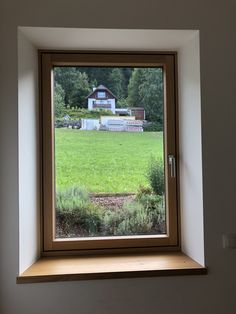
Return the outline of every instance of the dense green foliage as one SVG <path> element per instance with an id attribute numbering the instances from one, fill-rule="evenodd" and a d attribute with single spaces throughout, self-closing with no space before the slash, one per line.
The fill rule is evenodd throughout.
<path id="1" fill-rule="evenodd" d="M 163 131 L 163 124 L 158 122 L 147 122 L 143 124 L 143 131 L 146 132 L 158 132 Z"/>
<path id="2" fill-rule="evenodd" d="M 65 97 L 65 93 L 61 86 L 57 83 L 55 83 L 54 92 L 54 97 L 55 111 L 54 113 L 56 118 L 60 118 L 64 113 L 65 107 L 64 99 Z"/>
<path id="3" fill-rule="evenodd" d="M 87 108 L 87 101 L 86 97 L 87 97 L 91 90 L 86 73 L 77 72 L 77 74 L 76 79 L 74 83 L 74 87 L 70 95 L 69 103 L 70 107 L 74 107 Z"/>
<path id="4" fill-rule="evenodd" d="M 107 235 L 128 235 L 137 234 L 135 235 L 146 234 L 160 233 L 164 232 L 162 224 L 165 220 L 165 211 L 163 202 L 163 198 L 160 197 L 153 194 L 143 194 L 139 193 L 139 197 L 132 201 L 126 202 L 121 209 L 106 211 L 103 224 Z"/>
<path id="5" fill-rule="evenodd" d="M 145 107 L 146 119 L 155 123 L 158 125 L 158 130 L 163 130 L 163 77 L 162 68 L 138 68 L 82 67 L 54 67 L 55 89 L 55 100 L 59 98 L 61 101 L 55 101 L 55 112 L 58 113 L 62 112 L 61 105 L 63 103 L 65 108 L 69 107 L 80 108 L 87 108 L 87 97 L 92 90 L 92 88 L 102 84 L 111 90 L 111 92 L 117 97 L 116 108 L 133 107 Z"/>
<path id="6" fill-rule="evenodd" d="M 72 188 L 57 192 L 56 197 L 56 214 L 58 229 L 58 237 L 67 236 L 71 237 L 82 236 L 112 236 L 131 235 L 152 234 L 156 234 L 165 232 L 165 212 L 162 198 L 152 194 L 140 194 L 135 200 L 124 203 L 123 207 L 113 210 L 94 205 L 90 200 L 88 194 L 84 188 L 77 187 L 79 188 Z"/>
<path id="7" fill-rule="evenodd" d="M 131 74 L 132 70 L 128 68 L 96 67 L 54 67 L 54 78 L 56 83 L 60 85 L 65 92 L 65 96 L 64 101 L 66 106 L 81 107 L 85 107 L 85 103 L 87 106 L 87 100 L 86 98 L 92 90 L 93 87 L 97 87 L 99 85 L 103 85 L 110 89 L 112 92 L 118 99 L 127 97 L 128 89 L 128 84 Z"/>
<path id="8" fill-rule="evenodd" d="M 61 107 L 57 106 L 56 108 L 56 112 L 60 112 L 61 115 L 56 115 L 55 124 L 55 128 L 66 127 L 81 124 L 80 122 L 82 118 L 85 118 L 98 119 L 103 115 L 110 116 L 114 116 L 114 115 L 110 110 L 96 109 L 91 111 L 87 109 L 74 107 Z M 67 121 L 64 117 L 68 115 L 70 117 Z"/>
<path id="9" fill-rule="evenodd" d="M 87 131 L 62 129 L 55 129 L 56 179 L 57 188 L 67 188 L 73 186 L 85 186 L 89 192 L 136 192 L 141 185 L 149 186 L 148 179 L 146 175 L 151 154 L 163 160 L 163 136 L 162 132 L 144 132 L 140 133 L 118 132 Z"/>
<path id="10" fill-rule="evenodd" d="M 141 68 L 135 68 L 132 73 L 129 83 L 128 88 L 128 94 L 127 101 L 130 107 L 142 107 L 143 105 L 142 100 L 139 95 L 139 89 L 143 81 L 143 69 Z"/>
<path id="11" fill-rule="evenodd" d="M 164 99 L 163 86 L 162 69 L 160 68 L 156 69 L 152 69 L 143 69 L 143 81 L 139 88 L 139 97 L 141 98 L 143 106 L 146 112 L 146 118 L 147 120 L 159 123 L 161 125 L 163 125 L 163 109 Z"/>
<path id="12" fill-rule="evenodd" d="M 110 81 L 109 88 L 115 96 L 119 99 L 121 99 L 125 97 L 126 95 L 125 83 L 124 76 L 123 72 L 121 68 L 114 68 L 111 73 L 110 76 Z"/>
<path id="13" fill-rule="evenodd" d="M 128 96 L 127 100 L 129 105 L 132 107 L 144 107 L 146 112 L 146 120 L 156 122 L 163 127 L 163 85 L 162 68 L 135 68 L 132 74 L 128 88 Z"/>
<path id="14" fill-rule="evenodd" d="M 80 230 L 84 236 L 91 235 L 95 235 L 100 233 L 102 222 L 102 218 L 104 215 L 104 209 L 99 207 L 95 205 L 89 200 L 89 196 L 87 192 L 84 188 L 78 187 L 73 187 L 66 189 L 62 190 L 58 190 L 56 194 L 56 212 L 57 220 L 63 230 L 64 234 L 69 234 L 73 233 L 73 228 L 79 226 Z"/>
<path id="15" fill-rule="evenodd" d="M 86 98 L 91 91 L 91 87 L 89 83 L 87 74 L 85 72 L 81 72 L 75 67 L 54 67 L 54 75 L 55 83 L 61 86 L 64 92 L 64 100 L 65 106 L 87 108 L 87 100 Z M 55 90 L 56 95 L 57 90 Z"/>

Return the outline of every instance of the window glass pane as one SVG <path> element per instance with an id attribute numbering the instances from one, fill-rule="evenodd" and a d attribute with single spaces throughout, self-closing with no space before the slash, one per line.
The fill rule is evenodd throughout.
<path id="1" fill-rule="evenodd" d="M 151 68 L 73 67 L 62 67 L 56 66 L 54 70 L 54 113 L 55 135 L 55 190 L 56 238 L 75 238 L 116 236 L 157 235 L 166 233 L 165 185 L 164 164 L 164 92 L 163 71 L 162 67 Z"/>
<path id="2" fill-rule="evenodd" d="M 105 98 L 106 96 L 105 92 L 101 92 L 101 91 L 97 93 L 97 97 L 100 98 Z"/>

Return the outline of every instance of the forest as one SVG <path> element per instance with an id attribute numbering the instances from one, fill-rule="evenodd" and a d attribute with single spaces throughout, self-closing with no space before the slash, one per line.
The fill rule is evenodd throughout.
<path id="1" fill-rule="evenodd" d="M 81 108 L 87 108 L 87 97 L 94 87 L 101 85 L 106 86 L 117 97 L 116 108 L 135 107 L 144 107 L 146 114 L 146 118 L 148 121 L 157 123 L 162 129 L 163 123 L 163 104 L 164 100 L 163 93 L 163 70 L 161 67 L 155 68 L 138 68 L 116 67 L 54 67 L 54 96 L 55 114 L 56 118 L 61 118 L 64 113 L 70 109 Z"/>

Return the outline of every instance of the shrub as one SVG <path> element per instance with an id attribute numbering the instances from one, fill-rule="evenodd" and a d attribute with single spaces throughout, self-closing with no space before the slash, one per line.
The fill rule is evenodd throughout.
<path id="1" fill-rule="evenodd" d="M 136 197 L 137 200 L 144 195 L 149 195 L 153 194 L 153 192 L 151 188 L 149 187 L 143 186 L 139 186 L 139 188 L 137 192 Z"/>
<path id="2" fill-rule="evenodd" d="M 58 128 L 67 127 L 71 126 L 73 128 L 81 128 L 81 121 L 79 120 L 71 120 L 57 119 L 55 122 L 55 127 Z"/>
<path id="3" fill-rule="evenodd" d="M 138 195 L 137 194 L 136 199 L 147 211 L 148 215 L 150 218 L 154 226 L 160 224 L 160 222 L 166 221 L 165 220 L 165 210 L 164 197 L 162 196 L 157 195 L 153 194 L 141 194 L 143 195 Z"/>
<path id="4" fill-rule="evenodd" d="M 78 187 L 80 188 L 72 188 L 56 192 L 56 211 L 57 219 L 59 223 L 63 228 L 63 232 L 70 235 L 74 232 L 79 232 L 74 230 L 76 229 L 79 230 L 81 236 L 91 236 L 100 234 L 101 230 L 104 213 L 104 209 L 91 203 L 88 192 L 84 188 Z"/>
<path id="5" fill-rule="evenodd" d="M 64 120 L 64 116 L 68 115 L 70 118 L 70 120 L 75 120 L 77 121 L 81 119 L 82 118 L 100 118 L 101 115 L 106 115 L 113 116 L 114 114 L 109 110 L 100 109 L 90 110 L 84 108 L 72 107 L 66 107 L 60 116 L 57 116 L 58 119 L 63 120 Z"/>
<path id="6" fill-rule="evenodd" d="M 119 236 L 124 235 L 133 235 L 150 234 L 163 232 L 161 225 L 165 220 L 165 212 L 163 204 L 163 197 L 152 194 L 146 194 L 141 195 L 134 200 L 125 203 L 122 208 L 114 211 L 110 210 L 106 211 L 103 222 L 103 229 L 104 235 L 115 235 Z"/>
<path id="7" fill-rule="evenodd" d="M 62 190 L 58 190 L 56 193 L 56 208 L 58 212 L 73 212 L 80 209 L 80 207 L 89 202 L 89 195 L 86 189 L 82 187 L 73 187 L 66 189 Z"/>
<path id="8" fill-rule="evenodd" d="M 62 120 L 59 119 L 55 120 L 55 126 L 56 128 L 60 128 L 65 127 L 65 122 Z"/>
<path id="9" fill-rule="evenodd" d="M 165 190 L 164 170 L 164 168 L 162 160 L 151 157 L 147 173 L 147 178 L 154 193 L 158 195 L 163 195 Z"/>
<path id="10" fill-rule="evenodd" d="M 157 122 L 147 122 L 143 124 L 143 131 L 146 132 L 158 132 L 163 131 L 163 125 L 161 123 Z"/>
<path id="11" fill-rule="evenodd" d="M 118 231 L 117 229 L 118 234 L 122 234 L 124 233 L 128 235 L 129 234 L 142 234 L 151 233 L 153 224 L 151 217 L 148 212 L 147 208 L 144 207 L 141 203 L 133 201 L 134 202 L 128 202 L 124 204 L 124 208 L 123 209 L 129 213 L 128 217 L 118 226 Z"/>
<path id="12" fill-rule="evenodd" d="M 128 202 L 124 204 L 123 208 L 119 209 L 115 211 L 109 211 L 105 214 L 104 221 L 104 231 L 106 235 L 115 235 L 117 236 L 122 235 L 143 234 L 150 233 L 152 229 L 153 224 L 151 220 L 146 209 L 138 202 L 132 201 L 133 202 Z"/>
<path id="13" fill-rule="evenodd" d="M 151 188 L 140 188 L 139 192 L 134 200 L 124 203 L 123 208 L 113 209 L 106 209 L 91 202 L 88 193 L 84 188 L 80 187 L 78 188 L 74 187 L 69 189 L 58 191 L 56 194 L 56 215 L 58 226 L 62 229 L 61 234 L 68 237 L 73 236 L 109 236 L 132 235 L 150 234 L 163 232 L 160 226 L 165 220 L 165 214 L 163 202 L 163 196 L 154 195 L 150 189 Z"/>

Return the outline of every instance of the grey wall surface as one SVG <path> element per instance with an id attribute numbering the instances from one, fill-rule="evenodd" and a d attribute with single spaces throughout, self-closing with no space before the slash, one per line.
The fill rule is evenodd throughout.
<path id="1" fill-rule="evenodd" d="M 195 0 L 164 1 L 152 0 L 141 1 L 129 0 L 124 1 L 100 0 L 99 2 L 88 0 L 76 0 L 26 1 L 2 0 L 0 4 L 0 150 L 0 202 L 1 206 L 0 217 L 0 313 L 5 314 L 30 314 L 57 313 L 106 314 L 110 313 L 139 314 L 143 313 L 180 314 L 236 314 L 235 292 L 236 288 L 236 250 L 223 250 L 222 245 L 222 234 L 228 232 L 236 232 L 236 195 L 235 191 L 236 163 L 236 90 L 235 86 L 236 60 L 235 16 L 236 4 L 234 0 L 223 1 Z M 205 276 L 197 276 L 110 280 L 19 285 L 15 283 L 18 270 L 19 256 L 19 218 L 18 154 L 17 44 L 17 26 L 113 28 L 200 29 L 202 105 L 204 221 L 205 231 L 205 250 L 206 264 L 209 268 L 209 274 Z"/>

